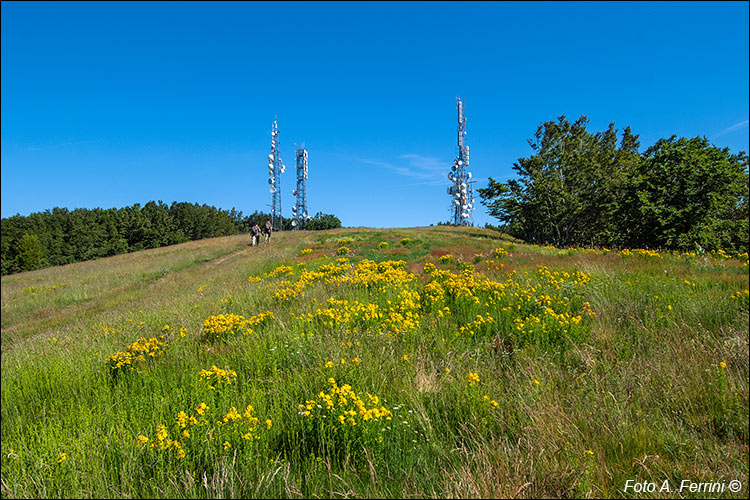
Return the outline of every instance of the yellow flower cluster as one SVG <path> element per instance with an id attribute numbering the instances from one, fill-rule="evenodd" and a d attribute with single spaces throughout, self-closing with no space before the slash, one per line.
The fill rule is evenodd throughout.
<path id="1" fill-rule="evenodd" d="M 230 385 L 237 377 L 235 370 L 224 370 L 213 365 L 209 370 L 202 369 L 199 373 L 200 380 L 208 382 L 208 387 L 212 389 L 223 384 Z"/>
<path id="2" fill-rule="evenodd" d="M 488 313 L 484 318 L 482 315 L 477 315 L 475 320 L 459 328 L 459 334 L 467 333 L 470 335 L 475 335 L 475 329 L 480 330 L 484 324 L 493 324 L 494 320 Z"/>
<path id="3" fill-rule="evenodd" d="M 409 238 L 404 238 L 400 240 L 400 243 L 405 246 L 409 244 L 412 240 Z"/>
<path id="4" fill-rule="evenodd" d="M 564 343 L 566 338 L 574 340 L 581 340 L 582 332 L 576 327 L 583 319 L 580 314 L 575 315 L 570 312 L 556 313 L 552 308 L 546 307 L 541 315 L 530 314 L 524 318 L 518 317 L 514 319 L 515 336 L 519 339 L 520 343 L 534 343 L 544 345 L 551 345 Z"/>
<path id="5" fill-rule="evenodd" d="M 184 458 L 186 454 L 180 441 L 170 439 L 168 432 L 165 425 L 161 424 L 157 426 L 155 437 L 151 445 L 151 448 L 155 448 L 161 451 L 174 451 L 175 458 L 180 459 Z M 142 438 L 149 439 L 144 436 L 139 436 L 139 441 L 145 444 Z M 186 431 L 189 435 L 189 431 Z"/>
<path id="6" fill-rule="evenodd" d="M 385 248 L 389 247 L 389 243 L 385 241 L 382 241 L 378 244 L 378 248 Z"/>
<path id="7" fill-rule="evenodd" d="M 270 430 L 272 426 L 272 419 L 267 419 L 263 422 L 255 415 L 255 411 L 251 405 L 247 405 L 245 410 L 241 415 L 234 406 L 225 414 L 214 421 L 209 412 L 210 408 L 204 403 L 200 403 L 192 416 L 181 410 L 175 418 L 172 430 L 173 440 L 166 425 L 162 424 L 157 425 L 153 440 L 143 435 L 136 437 L 140 446 L 146 445 L 151 440 L 150 448 L 162 451 L 173 452 L 176 459 L 183 459 L 186 455 L 186 448 L 195 450 L 198 445 L 207 445 L 221 446 L 225 451 L 233 446 L 238 447 L 245 443 L 261 439 L 262 432 Z M 198 433 L 200 428 L 201 440 L 193 440 L 194 434 Z"/>
<path id="8" fill-rule="evenodd" d="M 499 260 L 507 256 L 508 254 L 507 250 L 505 248 L 501 247 L 496 247 L 492 252 L 492 257 Z"/>
<path id="9" fill-rule="evenodd" d="M 217 339 L 243 331 L 245 326 L 245 319 L 242 315 L 231 314 L 222 314 L 208 317 L 203 324 L 203 334 L 210 339 Z"/>
<path id="10" fill-rule="evenodd" d="M 445 255 L 440 256 L 439 260 L 441 263 L 445 263 L 452 262 L 455 260 L 452 254 L 447 254 Z"/>
<path id="11" fill-rule="evenodd" d="M 116 372 L 121 369 L 126 367 L 132 370 L 136 363 L 144 363 L 163 354 L 163 349 L 168 344 L 162 340 L 164 338 L 163 334 L 160 338 L 152 337 L 148 339 L 141 337 L 137 340 L 128 346 L 125 352 L 118 352 L 112 355 L 107 358 L 111 371 Z"/>
<path id="12" fill-rule="evenodd" d="M 300 256 L 304 256 L 309 254 L 312 253 L 312 248 L 305 248 L 300 251 Z"/>
<path id="13" fill-rule="evenodd" d="M 281 265 L 276 268 L 268 273 L 266 273 L 267 278 L 268 277 L 274 277 L 279 276 L 283 274 L 289 274 L 293 273 L 293 268 L 290 266 L 285 265 Z"/>
<path id="14" fill-rule="evenodd" d="M 660 253 L 656 251 L 644 249 L 624 249 L 619 253 L 623 256 L 638 255 L 642 256 L 660 258 L 662 257 Z"/>
<path id="15" fill-rule="evenodd" d="M 342 245 L 350 244 L 354 242 L 354 241 L 352 238 L 348 237 L 340 239 L 337 242 L 337 244 Z"/>
<path id="16" fill-rule="evenodd" d="M 22 292 L 32 295 L 36 295 L 37 292 L 44 292 L 48 293 L 53 291 L 59 288 L 62 288 L 68 286 L 66 283 L 59 283 L 54 285 L 48 286 L 33 286 L 25 288 Z"/>
<path id="17" fill-rule="evenodd" d="M 339 300 L 332 298 L 327 301 L 329 307 L 317 309 L 313 312 L 299 317 L 302 321 L 313 322 L 333 329 L 344 325 L 349 332 L 357 328 L 364 332 L 381 334 L 390 333 L 394 334 L 414 330 L 420 326 L 420 316 L 418 312 L 420 308 L 420 298 L 418 292 L 406 289 L 401 291 L 393 302 L 389 300 L 382 306 L 372 303 L 362 303 L 358 301 Z"/>
<path id="18" fill-rule="evenodd" d="M 402 260 L 395 261 L 390 260 L 377 263 L 368 259 L 364 259 L 358 265 L 353 268 L 349 274 L 341 277 L 338 281 L 342 283 L 348 283 L 368 289 L 378 288 L 381 292 L 385 292 L 387 287 L 394 288 L 402 288 L 408 284 L 418 280 L 418 275 L 409 272 L 404 269 L 406 262 Z"/>
<path id="19" fill-rule="evenodd" d="M 320 391 L 316 399 L 308 400 L 303 404 L 298 405 L 299 413 L 302 417 L 312 419 L 319 419 L 330 422 L 334 429 L 341 426 L 354 426 L 372 421 L 392 420 L 392 412 L 380 404 L 380 398 L 366 393 L 367 403 L 355 392 L 349 384 L 338 386 L 334 378 L 328 378 L 330 387 L 328 391 Z"/>
<path id="20" fill-rule="evenodd" d="M 728 255 L 724 250 L 720 249 L 718 250 L 712 250 L 711 253 L 715 256 L 721 258 L 727 259 L 731 259 L 731 255 Z"/>
<path id="21" fill-rule="evenodd" d="M 302 272 L 296 282 L 283 281 L 274 286 L 268 287 L 273 290 L 272 297 L 283 302 L 299 296 L 304 296 L 304 290 L 315 283 L 318 282 L 332 283 L 338 277 L 350 269 L 352 265 L 345 259 L 337 259 L 336 264 L 325 264 L 320 266 L 317 270 Z"/>
<path id="22" fill-rule="evenodd" d="M 504 282 L 493 281 L 469 267 L 457 274 L 447 270 L 439 270 L 432 264 L 426 263 L 423 270 L 431 279 L 423 286 L 422 301 L 423 311 L 438 310 L 438 318 L 454 310 L 475 311 L 474 320 L 458 328 L 456 334 L 496 333 L 496 324 L 506 324 L 514 318 L 515 329 L 511 335 L 523 343 L 552 344 L 565 341 L 566 336 L 575 333 L 574 340 L 581 340 L 584 329 L 571 330 L 572 326 L 578 325 L 582 320 L 581 313 L 592 317 L 596 316 L 588 302 L 583 302 L 579 310 L 574 310 L 574 305 L 578 300 L 579 294 L 576 289 L 590 282 L 591 276 L 579 271 L 567 272 L 552 271 L 545 266 L 539 266 L 536 273 L 527 273 L 525 281 L 518 280 L 512 272 Z"/>
<path id="23" fill-rule="evenodd" d="M 734 300 L 745 298 L 744 299 L 743 303 L 746 307 L 748 304 L 748 299 L 750 299 L 750 290 L 746 289 L 744 290 L 736 292 L 729 297 Z"/>
<path id="24" fill-rule="evenodd" d="M 494 408 L 500 407 L 499 406 L 499 404 L 494 399 L 490 399 L 489 396 L 485 395 L 484 395 L 482 399 L 485 402 L 490 406 Z"/>
<path id="25" fill-rule="evenodd" d="M 469 386 L 473 386 L 478 383 L 479 383 L 480 379 L 479 375 L 476 373 L 470 372 L 467 376 L 466 378 L 469 385 Z"/>
<path id="26" fill-rule="evenodd" d="M 347 255 L 352 252 L 351 251 L 348 247 L 344 246 L 342 246 L 338 248 L 336 252 L 337 255 Z"/>
<path id="27" fill-rule="evenodd" d="M 585 301 L 582 304 L 582 313 L 587 314 L 591 317 L 597 317 L 597 314 L 591 308 L 591 306 L 589 302 Z M 667 307 L 671 310 L 671 305 Z"/>
<path id="28" fill-rule="evenodd" d="M 393 335 L 414 331 L 422 325 L 425 315 L 435 311 L 437 318 L 452 317 L 446 326 L 458 335 L 494 335 L 502 328 L 516 340 L 543 345 L 566 344 L 568 337 L 579 342 L 588 331 L 583 320 L 596 316 L 588 302 L 584 302 L 578 289 L 591 281 L 591 275 L 578 271 L 553 271 L 545 266 L 539 266 L 536 271 L 517 276 L 515 272 L 508 273 L 504 281 L 495 281 L 478 272 L 471 263 L 462 262 L 461 271 L 442 270 L 430 263 L 425 264 L 423 272 L 427 279 L 421 283 L 420 276 L 407 270 L 405 262 L 392 260 L 377 262 L 365 259 L 353 266 L 347 259 L 339 259 L 334 263 L 323 265 L 314 270 L 302 272 L 295 282 L 283 281 L 271 288 L 276 299 L 285 300 L 304 295 L 304 290 L 317 283 L 332 285 L 345 291 L 367 291 L 369 301 L 328 299 L 325 304 L 310 312 L 304 312 L 294 318 L 301 322 L 343 331 L 347 333 L 359 332 L 368 334 Z M 502 255 L 506 248 L 500 248 L 496 256 Z M 515 328 L 508 333 L 510 324 Z M 302 325 L 304 331 L 310 327 Z"/>
<path id="29" fill-rule="evenodd" d="M 230 313 L 211 316 L 204 320 L 203 327 L 204 340 L 211 342 L 220 341 L 226 341 L 229 337 L 240 333 L 247 335 L 254 333 L 252 327 L 256 326 L 265 321 L 274 317 L 272 311 L 267 311 L 248 318 L 243 316 Z"/>

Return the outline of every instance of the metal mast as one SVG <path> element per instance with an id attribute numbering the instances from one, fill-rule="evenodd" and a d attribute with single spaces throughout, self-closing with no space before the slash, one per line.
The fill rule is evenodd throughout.
<path id="1" fill-rule="evenodd" d="M 469 162 L 469 147 L 465 145 L 466 123 L 463 101 L 457 97 L 458 123 L 458 154 L 447 177 L 454 184 L 449 186 L 447 191 L 451 198 L 451 224 L 459 226 L 473 226 L 474 197 L 472 175 L 468 170 Z"/>
<path id="2" fill-rule="evenodd" d="M 274 231 L 282 231 L 282 215 L 280 175 L 284 172 L 285 168 L 280 157 L 279 134 L 276 117 L 275 117 L 272 128 L 271 154 L 268 155 L 269 184 L 270 186 L 269 190 L 272 196 L 271 209 L 271 222 Z"/>
<path id="3" fill-rule="evenodd" d="M 297 184 L 296 188 L 292 193 L 296 198 L 296 205 L 292 208 L 294 220 L 292 222 L 294 229 L 303 229 L 306 221 L 310 219 L 307 208 L 306 195 L 306 180 L 308 176 L 308 153 L 303 144 L 301 148 L 296 150 Z"/>

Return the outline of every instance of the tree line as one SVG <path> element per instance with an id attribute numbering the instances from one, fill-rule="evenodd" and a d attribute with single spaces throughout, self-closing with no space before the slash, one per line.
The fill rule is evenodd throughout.
<path id="1" fill-rule="evenodd" d="M 542 123 L 529 143 L 533 151 L 529 157 L 519 158 L 513 166 L 518 178 L 499 183 L 490 177 L 488 186 L 478 190 L 489 213 L 501 222 L 500 229 L 527 242 L 559 246 L 590 246 L 628 248 L 657 248 L 689 251 L 718 250 L 747 252 L 749 237 L 748 186 L 748 157 L 746 153 L 732 154 L 729 149 L 714 146 L 704 137 L 687 138 L 674 136 L 660 139 L 641 154 L 638 136 L 627 126 L 623 131 L 618 145 L 618 133 L 612 122 L 605 131 L 592 133 L 587 130 L 588 119 L 583 115 L 572 124 L 563 115 L 556 120 Z"/>
<path id="2" fill-rule="evenodd" d="M 203 204 L 178 202 L 167 205 L 161 201 L 150 201 L 144 205 L 137 204 L 120 208 L 100 209 L 77 209 L 55 208 L 25 216 L 17 215 L 1 219 L 0 257 L 3 275 L 12 273 L 65 264 L 206 238 L 249 232 L 253 224 L 263 225 L 271 215 L 256 211 L 248 216 L 234 209 L 224 210 Z M 341 227 L 341 222 L 336 216 L 319 212 L 305 223 L 305 230 L 329 229 Z M 281 218 L 283 230 L 292 230 L 292 219 Z"/>

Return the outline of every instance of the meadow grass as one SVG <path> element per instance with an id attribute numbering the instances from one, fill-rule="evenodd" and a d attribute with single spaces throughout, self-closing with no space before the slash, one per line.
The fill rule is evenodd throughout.
<path id="1" fill-rule="evenodd" d="M 717 496 L 746 498 L 748 479 L 748 257 L 534 247 L 487 229 L 433 227 L 387 230 L 360 228 L 274 234 L 272 244 L 249 248 L 247 235 L 218 238 L 2 277 L 2 497 L 515 497 L 674 497 L 676 492 L 645 494 L 623 491 L 627 479 L 679 485 L 681 481 L 742 481 L 743 490 Z M 685 492 L 682 497 L 712 497 L 718 494 Z M 124 358 L 132 363 L 114 368 Z"/>

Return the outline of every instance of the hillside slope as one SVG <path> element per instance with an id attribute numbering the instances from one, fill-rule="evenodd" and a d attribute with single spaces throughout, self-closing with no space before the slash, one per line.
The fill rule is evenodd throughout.
<path id="1" fill-rule="evenodd" d="M 2 283 L 2 497 L 215 497 L 362 496 L 367 497 L 630 496 L 626 481 L 670 482 L 672 491 L 652 494 L 672 498 L 681 481 L 742 481 L 743 490 L 721 495 L 746 497 L 748 474 L 748 257 L 536 247 L 484 229 L 434 227 L 384 230 L 360 228 L 274 234 L 271 244 L 250 248 L 248 235 L 215 238 L 4 277 Z"/>

